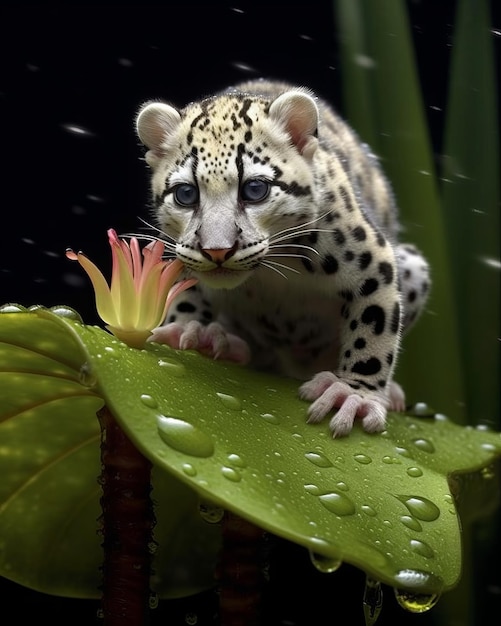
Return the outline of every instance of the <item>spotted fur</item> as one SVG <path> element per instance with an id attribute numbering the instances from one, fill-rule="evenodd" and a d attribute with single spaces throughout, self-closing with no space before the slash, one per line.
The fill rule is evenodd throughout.
<path id="1" fill-rule="evenodd" d="M 152 188 L 157 226 L 172 252 L 185 263 L 187 273 L 199 279 L 198 285 L 180 296 L 169 311 L 165 325 L 155 331 L 154 338 L 178 348 L 193 348 L 212 356 L 228 359 L 307 381 L 300 388 L 300 395 L 311 402 L 307 419 L 315 423 L 337 408 L 329 424 L 335 436 L 349 433 L 357 416 L 369 432 L 384 429 L 387 408 L 402 410 L 405 396 L 392 380 L 402 332 L 408 329 L 423 309 L 429 287 L 428 264 L 414 246 L 398 244 L 399 223 L 393 194 L 376 158 L 332 108 L 306 89 L 268 81 L 253 81 L 178 109 L 165 103 L 151 102 L 143 106 L 137 118 L 137 133 L 147 148 L 146 160 L 152 171 Z"/>

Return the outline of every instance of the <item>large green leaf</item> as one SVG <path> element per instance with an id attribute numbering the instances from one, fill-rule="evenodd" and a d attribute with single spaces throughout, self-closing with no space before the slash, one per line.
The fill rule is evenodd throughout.
<path id="1" fill-rule="evenodd" d="M 305 424 L 306 404 L 297 398 L 296 381 L 272 377 L 150 343 L 143 351 L 129 348 L 101 329 L 40 311 L 0 315 L 0 339 L 5 346 L 1 391 L 7 401 L 0 432 L 18 430 L 6 448 L 9 453 L 1 458 L 3 473 L 11 472 L 19 478 L 8 488 L 1 486 L 0 532 L 3 540 L 0 562 L 3 575 L 29 583 L 28 564 L 38 570 L 42 588 L 56 572 L 66 570 L 76 576 L 75 589 L 87 575 L 68 562 L 73 550 L 83 567 L 81 543 L 98 548 L 91 522 L 97 512 L 95 482 L 97 471 L 97 427 L 91 424 L 91 414 L 104 400 L 131 439 L 167 480 L 166 490 L 178 497 L 155 498 L 161 528 L 166 518 L 169 530 L 156 538 L 169 549 L 189 553 L 201 529 L 215 529 L 202 523 L 195 506 L 184 506 L 182 493 L 196 494 L 310 550 L 327 569 L 338 561 L 353 563 L 383 583 L 421 593 L 439 593 L 457 584 L 461 565 L 460 530 L 454 502 L 447 483 L 448 474 L 477 471 L 501 454 L 500 434 L 456 426 L 444 417 L 426 418 L 390 415 L 387 430 L 381 435 L 369 435 L 357 427 L 346 439 L 332 440 L 326 423 L 314 426 Z M 73 526 L 66 536 L 66 552 L 58 562 L 51 561 L 44 571 L 43 555 L 34 545 L 60 543 L 62 528 Z M 52 503 L 65 499 L 65 509 L 49 515 L 36 496 L 50 491 Z M 79 504 L 87 498 L 93 510 L 78 527 L 70 493 Z M 13 387 L 10 381 L 25 372 L 41 383 Z M 63 397 L 66 410 L 53 415 L 47 398 Z M 23 546 L 23 529 L 33 537 L 38 533 L 37 516 L 42 520 L 40 533 L 27 550 Z M 93 439 L 96 449 L 87 460 L 76 456 Z M 23 505 L 22 500 L 29 485 L 36 480 L 40 486 Z M 168 554 L 156 571 L 168 577 Z M 34 522 L 27 527 L 24 519 L 28 505 Z M 37 465 L 32 458 L 38 447 L 44 463 Z M 26 353 L 33 353 L 35 374 L 31 372 Z M 36 423 L 36 446 L 27 443 Z M 27 406 L 33 422 L 23 429 Z M 19 388 L 27 401 L 16 405 Z M 49 452 L 55 441 L 62 441 L 57 451 Z M 213 559 L 215 551 L 209 547 L 207 561 Z M 43 357 L 51 360 L 46 373 Z M 197 573 L 187 568 L 188 580 Z M 62 462 L 70 457 L 73 469 Z M 42 471 L 49 465 L 54 468 L 53 473 Z M 16 355 L 20 348 L 24 356 L 18 361 Z"/>
<path id="2" fill-rule="evenodd" d="M 0 574 L 21 584 L 44 592 L 71 597 L 99 597 L 100 569 L 102 562 L 101 539 L 97 532 L 99 515 L 100 433 L 96 412 L 103 404 L 103 399 L 92 387 L 85 349 L 67 327 L 34 314 L 24 316 L 0 314 L 0 497 Z M 154 533 L 158 544 L 155 556 L 155 587 L 164 596 L 185 596 L 213 585 L 213 572 L 219 541 L 218 530 L 204 522 L 198 513 L 198 496 L 193 490 L 163 471 L 154 470 L 152 498 L 157 502 L 158 522 Z"/>

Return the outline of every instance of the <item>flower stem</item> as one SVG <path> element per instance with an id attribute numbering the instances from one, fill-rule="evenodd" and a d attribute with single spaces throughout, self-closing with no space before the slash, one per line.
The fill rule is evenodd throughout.
<path id="1" fill-rule="evenodd" d="M 106 406 L 98 412 L 101 429 L 102 495 L 101 499 L 104 560 L 103 564 L 102 611 L 105 626 L 145 626 L 149 621 L 150 580 L 152 532 L 155 523 L 151 498 L 151 464 L 129 440 Z"/>

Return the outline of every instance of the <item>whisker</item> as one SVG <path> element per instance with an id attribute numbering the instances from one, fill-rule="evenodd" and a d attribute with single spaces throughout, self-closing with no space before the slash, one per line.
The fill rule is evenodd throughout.
<path id="1" fill-rule="evenodd" d="M 277 233 L 270 238 L 270 242 L 275 245 L 275 242 L 279 242 L 298 237 L 312 233 L 323 232 L 328 233 L 332 233 L 332 230 L 315 228 L 308 229 L 300 230 L 293 232 L 287 233 L 283 230 L 283 234 Z M 298 243 L 294 245 L 299 245 Z"/>
<path id="2" fill-rule="evenodd" d="M 301 244 L 294 244 L 293 248 L 300 248 L 308 250 L 314 253 L 319 256 L 320 254 L 316 249 L 310 246 L 305 245 Z M 273 244 L 269 246 L 269 249 L 272 250 L 276 248 L 289 248 L 293 247 L 289 244 Z"/>
<path id="3" fill-rule="evenodd" d="M 282 230 L 275 234 L 270 237 L 270 241 L 274 239 L 274 237 L 281 236 L 287 233 L 292 233 L 292 236 L 296 236 L 297 232 L 305 227 L 315 223 L 324 218 L 325 216 L 334 211 L 334 209 L 332 209 L 319 216 L 307 222 L 290 227 Z M 305 230 L 300 233 L 303 234 L 307 232 L 332 232 L 329 230 Z"/>
<path id="4" fill-rule="evenodd" d="M 301 273 L 296 269 L 284 264 L 274 261 L 267 259 L 266 261 L 262 261 L 262 264 L 268 264 L 267 266 L 271 268 L 270 266 L 273 265 L 275 269 L 275 267 L 279 267 L 297 274 Z"/>
<path id="5" fill-rule="evenodd" d="M 263 261 L 262 260 L 261 265 L 271 270 L 272 270 L 281 276 L 286 280 L 288 280 L 288 277 L 282 272 L 277 268 L 270 262 Z"/>
<path id="6" fill-rule="evenodd" d="M 267 253 L 266 258 L 273 257 L 295 258 L 308 259 L 309 261 L 309 257 L 305 255 L 292 253 L 292 254 L 272 253 L 273 254 L 268 254 Z"/>

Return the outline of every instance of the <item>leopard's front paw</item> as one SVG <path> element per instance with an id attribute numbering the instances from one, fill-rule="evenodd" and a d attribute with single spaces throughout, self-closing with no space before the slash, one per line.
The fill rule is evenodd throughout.
<path id="1" fill-rule="evenodd" d="M 308 423 L 317 423 L 324 419 L 333 409 L 338 409 L 330 421 L 330 428 L 334 437 L 345 436 L 351 432 L 355 419 L 360 418 L 364 429 L 368 432 L 379 432 L 385 429 L 388 400 L 384 396 L 353 389 L 350 385 L 331 372 L 324 371 L 315 375 L 312 379 L 301 386 L 299 392 L 301 398 L 312 401 L 308 411 Z"/>
<path id="2" fill-rule="evenodd" d="M 207 356 L 217 359 L 227 360 L 242 364 L 248 363 L 251 355 L 248 344 L 238 336 L 226 332 L 224 328 L 217 322 L 205 326 L 194 319 L 185 325 L 173 322 L 154 329 L 149 340 L 159 343 L 164 343 L 175 349 L 188 350 L 195 350 Z"/>

